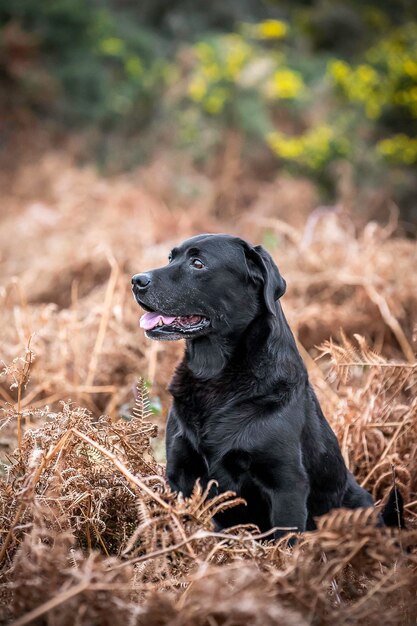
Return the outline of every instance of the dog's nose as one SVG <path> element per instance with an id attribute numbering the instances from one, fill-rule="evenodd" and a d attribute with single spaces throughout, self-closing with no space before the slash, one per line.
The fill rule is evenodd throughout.
<path id="1" fill-rule="evenodd" d="M 151 279 L 148 273 L 142 273 L 141 274 L 137 274 L 132 277 L 132 285 L 138 289 L 142 291 L 142 290 L 146 290 L 149 286 L 151 282 Z"/>

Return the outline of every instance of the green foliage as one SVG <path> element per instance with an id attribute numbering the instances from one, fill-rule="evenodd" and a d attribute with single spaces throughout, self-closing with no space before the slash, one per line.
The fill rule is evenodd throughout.
<path id="1" fill-rule="evenodd" d="M 357 0 L 274 1 L 266 3 L 250 0 L 213 1 L 209 6 L 178 0 L 168 4 L 162 0 L 120 3 L 113 0 L 92 3 L 87 0 L 1 0 L 0 9 L 0 63 L 5 77 L 13 82 L 11 93 L 18 92 L 18 101 L 67 125 L 88 125 L 99 129 L 105 139 L 115 133 L 130 139 L 141 136 L 140 147 L 129 148 L 135 155 L 157 142 L 159 137 L 192 150 L 196 158 L 208 157 L 222 141 L 227 127 L 241 133 L 249 147 L 256 144 L 282 167 L 334 183 L 334 164 L 341 160 L 350 162 L 360 182 L 371 169 L 380 181 L 392 167 L 405 171 L 417 162 L 417 40 L 416 9 L 405 0 L 395 3 L 371 1 L 365 5 Z M 10 45 L 11 34 L 16 27 L 29 40 L 22 64 L 22 45 Z"/>
<path id="2" fill-rule="evenodd" d="M 216 36 L 197 43 L 193 48 L 194 66 L 187 82 L 187 93 L 193 104 L 205 114 L 217 118 L 217 122 L 239 128 L 251 135 L 264 136 L 273 129 L 268 113 L 277 101 L 290 102 L 301 96 L 304 89 L 304 83 L 301 75 L 288 67 L 282 54 L 271 52 L 260 46 L 256 39 L 276 40 L 285 36 L 287 32 L 286 23 L 276 20 L 268 20 L 259 24 L 243 26 L 242 32 Z"/>
<path id="3" fill-rule="evenodd" d="M 362 171 L 367 177 L 371 167 L 377 181 L 387 176 L 387 167 L 394 165 L 405 167 L 417 162 L 417 26 L 411 23 L 385 30 L 383 36 L 377 35 L 381 25 L 387 26 L 387 16 L 377 9 L 373 14 L 368 7 L 365 19 L 377 23 L 372 45 L 362 51 L 357 61 L 344 58 L 340 56 L 298 54 L 296 39 L 299 35 L 294 26 L 279 20 L 269 20 L 253 24 L 239 24 L 235 33 L 218 34 L 199 41 L 192 47 L 193 65 L 187 76 L 188 105 L 185 109 L 189 127 L 185 124 L 191 144 L 200 136 L 197 129 L 209 125 L 219 128 L 234 127 L 244 132 L 249 140 L 265 143 L 281 163 L 293 172 L 307 174 L 328 185 L 332 177 L 331 169 L 336 161 L 346 160 L 351 163 L 361 184 Z"/>
<path id="4" fill-rule="evenodd" d="M 38 49 L 18 77 L 20 87 L 29 102 L 57 115 L 67 122 L 78 123 L 92 122 L 107 125 L 112 125 L 131 117 L 134 125 L 139 126 L 149 120 L 154 113 L 154 105 L 166 85 L 170 66 L 161 56 L 154 57 L 154 49 L 158 44 L 158 37 L 149 37 L 147 30 L 128 21 L 125 16 L 114 13 L 105 8 L 96 8 L 86 0 L 25 0 L 16 3 L 11 0 L 5 0 L 0 9 L 0 16 L 6 30 L 9 24 L 18 24 L 23 31 L 30 34 Z M 52 79 L 50 93 L 37 92 L 33 88 L 34 78 L 42 65 Z M 8 69 L 6 57 L 5 64 Z"/>
<path id="5" fill-rule="evenodd" d="M 350 146 L 348 140 L 340 134 L 329 125 L 318 125 L 313 127 L 300 136 L 289 136 L 276 130 L 267 136 L 268 143 L 275 154 L 282 159 L 299 164 L 311 170 L 319 170 L 331 161 L 339 157 L 346 156 L 349 152 Z"/>
<path id="6" fill-rule="evenodd" d="M 366 52 L 362 63 L 353 65 L 341 60 L 336 60 L 329 63 L 329 74 L 340 94 L 344 104 L 353 104 L 360 109 L 358 117 L 362 116 L 361 121 L 368 120 L 369 131 L 374 141 L 382 134 L 397 131 L 394 136 L 381 139 L 375 145 L 377 152 L 384 156 L 402 163 L 411 164 L 417 160 L 416 140 L 409 137 L 406 133 L 416 134 L 417 130 L 417 24 L 408 24 L 394 30 Z"/>

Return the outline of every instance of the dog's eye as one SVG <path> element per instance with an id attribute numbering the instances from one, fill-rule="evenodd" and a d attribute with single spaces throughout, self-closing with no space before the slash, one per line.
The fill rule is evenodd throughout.
<path id="1" fill-rule="evenodd" d="M 171 252 L 168 256 L 168 261 L 170 264 L 172 260 L 172 256 Z"/>
<path id="2" fill-rule="evenodd" d="M 204 263 L 199 259 L 197 258 L 195 258 L 191 260 L 191 265 L 196 269 L 201 269 L 205 267 Z"/>

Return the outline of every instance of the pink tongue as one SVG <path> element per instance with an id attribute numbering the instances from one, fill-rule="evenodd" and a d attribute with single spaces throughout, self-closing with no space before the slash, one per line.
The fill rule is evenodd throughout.
<path id="1" fill-rule="evenodd" d="M 160 320 L 162 320 L 164 324 L 170 324 L 176 319 L 175 316 L 165 316 L 160 313 L 156 312 L 152 313 L 148 312 L 141 316 L 140 321 L 140 327 L 146 329 L 144 330 L 149 330 L 154 328 L 158 325 Z"/>

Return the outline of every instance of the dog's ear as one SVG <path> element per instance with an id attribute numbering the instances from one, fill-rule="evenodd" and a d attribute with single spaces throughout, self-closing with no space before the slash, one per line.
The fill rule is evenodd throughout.
<path id="1" fill-rule="evenodd" d="M 261 279 L 263 283 L 263 291 L 264 299 L 267 309 L 272 315 L 276 315 L 276 311 L 275 302 L 286 292 L 286 283 L 279 271 L 277 266 L 269 253 L 260 245 L 253 247 L 247 244 L 245 246 L 245 255 L 247 262 L 247 266 L 250 279 L 256 281 Z"/>

